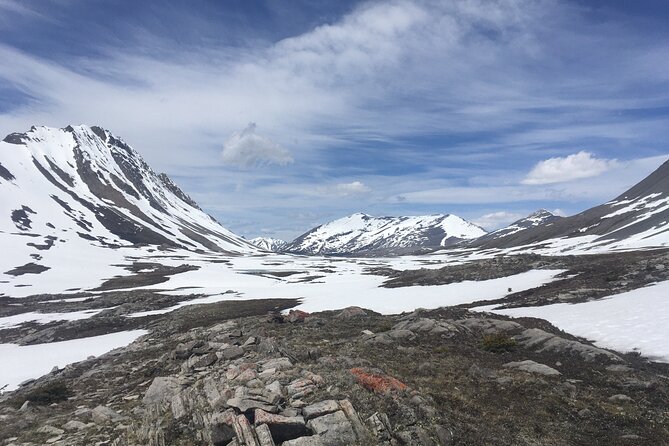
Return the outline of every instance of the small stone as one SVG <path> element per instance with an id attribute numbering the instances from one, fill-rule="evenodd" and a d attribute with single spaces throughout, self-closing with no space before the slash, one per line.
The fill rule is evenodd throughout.
<path id="1" fill-rule="evenodd" d="M 305 320 L 309 315 L 309 313 L 299 310 L 290 310 L 288 314 L 289 315 L 284 316 L 284 321 L 291 323 L 301 323 L 305 321 Z"/>
<path id="2" fill-rule="evenodd" d="M 218 359 L 218 357 L 216 353 L 211 352 L 201 356 L 198 360 L 193 363 L 192 367 L 195 369 L 199 369 L 208 367 L 214 364 Z"/>
<path id="3" fill-rule="evenodd" d="M 65 431 L 62 429 L 60 429 L 50 425 L 45 425 L 37 429 L 37 432 L 54 436 L 62 435 Z"/>
<path id="4" fill-rule="evenodd" d="M 25 412 L 29 410 L 30 408 L 30 401 L 26 400 L 22 405 L 19 410 L 19 412 Z"/>
<path id="5" fill-rule="evenodd" d="M 63 429 L 69 432 L 75 431 L 82 430 L 87 428 L 87 425 L 85 423 L 75 420 L 71 420 L 69 421 L 63 425 Z"/>
<path id="6" fill-rule="evenodd" d="M 608 398 L 609 403 L 610 402 L 617 403 L 628 403 L 633 401 L 634 400 L 630 397 L 626 395 L 622 394 L 617 394 Z"/>
<path id="7" fill-rule="evenodd" d="M 221 359 L 231 360 L 236 359 L 241 357 L 245 354 L 244 349 L 238 346 L 230 346 L 230 347 L 223 349 L 218 352 L 218 355 L 220 355 Z"/>
<path id="8" fill-rule="evenodd" d="M 264 362 L 261 367 L 261 372 L 269 369 L 274 369 L 277 371 L 288 369 L 293 367 L 293 365 L 289 358 L 283 357 L 279 358 L 271 359 Z"/>
<path id="9" fill-rule="evenodd" d="M 274 406 L 270 405 L 265 402 L 252 399 L 235 397 L 228 400 L 227 403 L 228 406 L 236 408 L 243 413 L 256 409 L 261 409 L 267 412 L 275 413 L 279 410 Z"/>

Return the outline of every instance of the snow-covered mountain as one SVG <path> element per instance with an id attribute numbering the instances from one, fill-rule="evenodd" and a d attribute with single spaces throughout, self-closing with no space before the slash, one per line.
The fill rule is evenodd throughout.
<path id="1" fill-rule="evenodd" d="M 350 254 L 401 254 L 432 250 L 452 245 L 461 241 L 479 237 L 487 233 L 482 228 L 455 215 L 404 216 L 398 217 L 374 217 L 361 213 L 357 213 L 319 226 L 302 235 L 284 247 L 284 251 L 303 254 L 335 254 L 339 255 Z"/>
<path id="2" fill-rule="evenodd" d="M 0 261 L 1 273 L 18 266 L 26 270 L 54 267 L 55 260 L 48 265 L 45 258 L 52 257 L 59 252 L 61 257 L 79 258 L 89 256 L 92 263 L 99 254 L 92 254 L 89 247 L 114 249 L 125 246 L 154 245 L 198 251 L 213 251 L 223 253 L 245 253 L 257 251 L 255 247 L 226 229 L 200 209 L 195 202 L 164 174 L 156 174 L 135 150 L 110 132 L 99 127 L 69 126 L 64 129 L 36 127 L 25 133 L 11 133 L 0 144 L 0 209 L 6 214 L 0 221 L 0 245 L 12 254 Z"/>
<path id="3" fill-rule="evenodd" d="M 503 228 L 493 231 L 474 240 L 473 243 L 480 244 L 508 236 L 532 228 L 551 224 L 562 218 L 544 209 L 540 209 L 525 217 L 518 220 Z"/>
<path id="4" fill-rule="evenodd" d="M 471 246 L 489 248 L 509 248 L 529 245 L 545 248 L 554 248 L 565 251 L 576 249 L 626 249 L 669 246 L 669 160 L 643 180 L 613 200 L 573 216 L 558 219 L 548 224 L 544 224 L 521 231 L 511 232 L 492 239 L 484 237 L 473 242 Z"/>
<path id="5" fill-rule="evenodd" d="M 283 248 L 287 245 L 287 242 L 283 240 L 269 237 L 257 237 L 249 240 L 249 242 L 255 246 L 263 250 L 271 252 L 282 252 Z"/>

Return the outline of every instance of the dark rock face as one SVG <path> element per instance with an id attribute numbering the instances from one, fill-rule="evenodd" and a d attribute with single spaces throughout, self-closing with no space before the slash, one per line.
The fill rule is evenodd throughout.
<path id="1" fill-rule="evenodd" d="M 165 187 L 172 192 L 183 201 L 188 204 L 197 209 L 201 209 L 197 203 L 188 195 L 181 190 L 165 173 L 161 173 L 157 176 L 162 182 Z"/>
<path id="2" fill-rule="evenodd" d="M 6 274 L 16 276 L 20 276 L 26 274 L 39 274 L 50 269 L 50 268 L 42 265 L 36 264 L 31 262 L 27 264 L 20 266 L 3 273 Z"/>
<path id="3" fill-rule="evenodd" d="M 20 230 L 27 230 L 31 229 L 31 220 L 28 215 L 28 213 L 35 214 L 33 210 L 26 206 L 22 206 L 22 208 L 12 211 L 11 216 L 12 220 L 16 226 Z"/>
<path id="4" fill-rule="evenodd" d="M 2 178 L 7 181 L 11 181 L 15 179 L 15 178 L 8 169 L 6 169 L 0 162 L 0 178 Z"/>
<path id="5" fill-rule="evenodd" d="M 11 133 L 4 138 L 3 141 L 11 144 L 15 144 L 19 145 L 24 143 L 24 141 L 29 139 L 29 137 L 24 133 Z"/>

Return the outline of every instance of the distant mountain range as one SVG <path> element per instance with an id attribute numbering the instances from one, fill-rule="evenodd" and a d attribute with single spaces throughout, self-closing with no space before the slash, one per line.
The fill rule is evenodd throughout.
<path id="1" fill-rule="evenodd" d="M 620 249 L 632 249 L 669 246 L 669 160 L 646 178 L 613 200 L 570 217 L 561 217 L 541 209 L 503 228 L 489 233 L 474 224 L 454 215 L 441 215 L 410 217 L 374 217 L 364 214 L 356 214 L 316 227 L 289 243 L 276 245 L 272 248 L 262 247 L 269 250 L 302 254 L 349 255 L 391 255 L 412 254 L 448 248 L 489 249 L 511 250 L 515 252 L 541 250 L 545 253 L 585 252 L 595 250 Z"/>
<path id="2" fill-rule="evenodd" d="M 300 254 L 347 255 L 395 255 L 431 251 L 456 244 L 464 240 L 470 240 L 485 234 L 485 230 L 474 224 L 454 215 L 405 216 L 397 217 L 375 217 L 361 213 L 357 213 L 319 226 L 305 233 L 289 243 L 276 245 L 279 251 Z M 264 241 L 261 248 L 271 250 Z"/>
<path id="3" fill-rule="evenodd" d="M 11 133 L 0 144 L 0 190 L 3 210 L 8 217 L 0 221 L 0 240 L 13 254 L 0 263 L 0 268 L 32 264 L 31 268 L 41 268 L 40 259 L 60 249 L 63 255 L 76 255 L 75 245 L 108 248 L 143 245 L 228 254 L 240 254 L 267 251 L 314 255 L 392 255 L 415 254 L 450 248 L 526 250 L 551 249 L 563 252 L 594 249 L 631 249 L 669 245 L 669 161 L 665 163 L 645 179 L 615 199 L 571 217 L 561 218 L 545 210 L 540 210 L 504 228 L 488 233 L 480 227 L 452 214 L 420 216 L 378 217 L 358 213 L 318 226 L 288 243 L 278 239 L 258 238 L 248 241 L 232 233 L 207 214 L 166 175 L 155 173 L 136 151 L 119 138 L 101 127 L 69 126 L 63 129 L 34 127 L 25 133 Z"/>
<path id="4" fill-rule="evenodd" d="M 287 244 L 287 242 L 283 240 L 269 237 L 257 237 L 249 240 L 249 242 L 255 246 L 265 251 L 274 252 L 282 252 Z"/>

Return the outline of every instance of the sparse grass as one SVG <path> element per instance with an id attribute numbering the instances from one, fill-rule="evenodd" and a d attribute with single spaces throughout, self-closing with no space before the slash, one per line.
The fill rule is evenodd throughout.
<path id="1" fill-rule="evenodd" d="M 497 353 L 500 352 L 505 352 L 514 350 L 517 346 L 516 341 L 512 338 L 506 335 L 502 334 L 493 334 L 489 335 L 485 335 L 482 340 L 481 346 L 484 350 Z"/>

